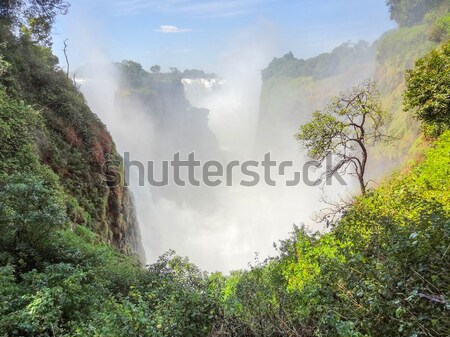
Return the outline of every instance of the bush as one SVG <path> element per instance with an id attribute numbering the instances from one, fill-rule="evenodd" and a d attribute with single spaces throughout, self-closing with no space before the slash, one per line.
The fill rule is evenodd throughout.
<path id="1" fill-rule="evenodd" d="M 406 73 L 406 82 L 407 88 L 404 95 L 404 104 L 406 110 L 412 110 L 417 118 L 422 121 L 425 126 L 426 135 L 437 136 L 450 127 L 450 42 L 448 42 L 440 48 L 432 51 L 416 62 L 415 67 Z"/>

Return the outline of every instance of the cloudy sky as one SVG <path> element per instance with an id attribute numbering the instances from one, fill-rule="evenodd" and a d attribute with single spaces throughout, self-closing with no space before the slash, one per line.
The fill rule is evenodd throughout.
<path id="1" fill-rule="evenodd" d="M 58 19 L 54 32 L 54 50 L 57 55 L 62 56 L 63 40 L 69 38 L 69 54 L 73 69 L 85 63 L 87 52 L 94 46 L 100 49 L 112 60 L 132 59 L 141 62 L 146 68 L 158 63 L 164 68 L 175 66 L 181 69 L 194 67 L 216 72 L 220 66 L 221 55 L 229 49 L 236 37 L 246 32 L 251 35 L 246 40 L 270 41 L 270 57 L 280 56 L 289 51 L 300 57 L 308 57 L 327 51 L 344 42 L 364 39 L 372 42 L 383 32 L 395 26 L 390 20 L 384 0 L 209 0 L 69 0 L 72 6 L 69 15 Z"/>

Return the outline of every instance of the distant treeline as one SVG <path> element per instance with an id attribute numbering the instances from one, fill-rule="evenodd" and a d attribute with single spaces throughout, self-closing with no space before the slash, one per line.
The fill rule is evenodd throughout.
<path id="1" fill-rule="evenodd" d="M 263 81 L 267 80 L 272 77 L 286 77 L 291 78 L 312 76 L 316 79 L 320 79 L 332 76 L 341 73 L 344 68 L 350 67 L 356 63 L 367 61 L 372 59 L 375 54 L 375 49 L 370 46 L 368 42 L 364 41 L 360 41 L 354 44 L 349 42 L 345 43 L 334 49 L 329 53 L 324 53 L 312 58 L 306 59 L 298 59 L 290 52 L 280 58 L 274 58 L 267 67 L 262 72 L 262 77 Z"/>

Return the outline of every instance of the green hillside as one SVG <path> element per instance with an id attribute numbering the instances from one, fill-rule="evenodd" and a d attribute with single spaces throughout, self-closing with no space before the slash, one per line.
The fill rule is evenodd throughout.
<path id="1" fill-rule="evenodd" d="M 383 182 L 381 186 L 364 197 L 358 199 L 330 233 L 323 235 L 309 233 L 305 228 L 295 228 L 291 237 L 278 245 L 279 256 L 254 265 L 250 272 L 233 273 L 229 278 L 218 274 L 210 276 L 213 282 L 211 286 L 223 309 L 223 326 L 239 330 L 238 335 L 259 336 L 263 335 L 292 336 L 443 336 L 448 334 L 450 323 L 448 318 L 450 287 L 448 250 L 450 242 L 450 132 L 446 132 L 427 149 L 419 161 L 408 165 Z"/>
<path id="2" fill-rule="evenodd" d="M 391 117 L 387 132 L 400 141 L 374 149 L 373 177 L 380 173 L 375 168 L 381 164 L 392 168 L 402 162 L 418 135 L 418 123 L 407 113 L 403 111 L 402 94 L 405 87 L 405 71 L 413 66 L 415 61 L 450 37 L 450 14 L 448 14 L 449 2 L 443 1 L 439 9 L 434 9 L 413 25 L 403 26 L 384 34 L 370 46 L 362 41 L 355 44 L 346 43 L 330 52 L 305 60 L 296 58 L 290 53 L 280 58 L 275 58 L 262 73 L 263 83 L 260 104 L 260 112 L 259 139 L 272 135 L 274 139 L 291 137 L 291 134 L 285 134 L 296 124 L 303 124 L 309 120 L 312 112 L 323 107 L 330 98 L 358 83 L 369 78 L 375 81 L 380 92 L 383 104 Z"/>
<path id="3" fill-rule="evenodd" d="M 90 110 L 76 86 L 58 66 L 58 61 L 50 49 L 49 33 L 56 14 L 64 9 L 60 0 L 0 2 L 0 336 L 53 337 L 221 336 L 370 337 L 441 337 L 450 335 L 450 97 L 450 48 L 446 1 L 432 1 L 443 8 L 430 12 L 429 1 L 388 0 L 393 18 L 403 27 L 386 34 L 371 47 L 363 44 L 346 45 L 316 59 L 299 61 L 291 55 L 271 63 L 278 71 L 265 70 L 261 99 L 264 118 L 259 132 L 280 132 L 307 121 L 312 111 L 328 100 L 329 95 L 345 88 L 349 77 L 356 78 L 366 74 L 368 64 L 376 56 L 375 78 L 379 84 L 384 103 L 393 116 L 389 127 L 398 137 L 391 146 L 400 152 L 391 156 L 407 157 L 388 178 L 356 199 L 325 234 L 311 233 L 303 227 L 294 227 L 291 237 L 276 244 L 278 255 L 262 261 L 256 259 L 247 270 L 208 274 L 171 251 L 161 256 L 157 262 L 144 268 L 139 258 L 142 249 L 131 197 L 115 171 L 109 169 L 108 161 L 122 162 L 104 125 Z M 160 86 L 146 74 L 140 74 L 151 83 L 128 88 L 132 94 L 142 97 L 153 96 Z M 180 90 L 168 74 L 162 87 Z M 21 15 L 26 8 L 27 20 Z M 289 71 L 281 70 L 287 63 Z"/>

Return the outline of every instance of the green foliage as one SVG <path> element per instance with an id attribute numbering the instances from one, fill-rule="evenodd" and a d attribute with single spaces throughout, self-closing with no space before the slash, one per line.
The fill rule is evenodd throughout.
<path id="1" fill-rule="evenodd" d="M 447 316 L 450 305 L 450 279 L 447 272 L 450 266 L 447 256 L 450 243 L 450 132 L 446 131 L 427 151 L 421 161 L 395 174 L 378 188 L 357 199 L 333 230 L 325 234 L 310 234 L 303 228 L 295 228 L 290 238 L 279 243 L 279 257 L 270 259 L 246 272 L 233 273 L 226 279 L 213 274 L 212 279 L 225 296 L 218 297 L 223 309 L 221 328 L 223 336 L 233 335 L 264 336 L 359 336 L 445 336 L 449 328 Z"/>
<path id="2" fill-rule="evenodd" d="M 15 287 L 16 294 L 24 294 L 9 306 L 5 307 L 0 323 L 0 333 L 7 335 L 47 336 L 64 335 L 74 335 L 70 332 L 77 329 L 82 322 L 90 322 L 105 310 L 104 306 L 105 302 L 113 301 L 107 297 L 112 297 L 113 292 L 108 292 L 108 279 L 102 278 L 100 274 L 96 272 L 96 265 L 90 260 L 75 265 L 75 260 L 70 260 L 67 254 L 58 256 L 58 260 L 27 272 L 19 272 L 20 277 L 9 277 L 10 287 Z M 55 254 L 52 244 L 48 243 L 45 252 L 49 262 L 49 256 Z M 10 265 L 5 267 L 6 271 L 14 267 Z M 6 290 L 2 299 L 9 294 Z M 101 250 L 97 249 L 96 254 L 101 253 Z"/>
<path id="3" fill-rule="evenodd" d="M 416 117 L 424 123 L 427 135 L 438 135 L 450 127 L 450 42 L 448 42 L 440 48 L 432 51 L 424 57 L 418 60 L 414 68 L 408 71 L 406 76 L 407 88 L 405 92 L 404 99 L 405 109 L 414 111 Z"/>
<path id="4" fill-rule="evenodd" d="M 378 142 L 386 138 L 382 133 L 382 128 L 386 123 L 387 115 L 381 105 L 379 95 L 374 82 L 368 81 L 354 87 L 349 91 L 333 98 L 325 110 L 314 112 L 312 120 L 308 123 L 300 127 L 300 131 L 296 135 L 296 139 L 302 142 L 308 151 L 308 155 L 322 163 L 328 155 L 337 156 L 336 163 L 327 173 L 327 178 L 338 172 L 346 173 L 349 166 L 359 179 L 362 194 L 365 193 L 366 184 L 364 176 L 368 157 L 367 146 Z"/>
<path id="5" fill-rule="evenodd" d="M 142 268 L 136 260 L 114 251 L 110 246 L 101 242 L 100 238 L 86 228 L 80 226 L 73 229 L 56 229 L 51 238 L 42 241 L 41 258 L 46 263 L 34 264 L 33 268 L 23 268 L 11 259 L 0 267 L 0 334 L 10 336 L 117 336 L 123 337 L 140 335 L 163 336 L 204 336 L 209 332 L 216 313 L 216 306 L 209 293 L 206 275 L 200 271 L 186 259 L 174 256 L 173 253 L 164 254 L 156 264 L 149 266 L 148 270 Z M 22 259 L 30 260 L 29 256 L 20 255 Z M 42 231 L 38 228 L 33 228 L 36 234 Z M 1 255 L 6 254 L 2 248 Z"/>
<path id="6" fill-rule="evenodd" d="M 360 331 L 376 336 L 395 334 L 437 336 L 444 335 L 447 328 L 444 318 L 448 299 L 448 277 L 445 272 L 449 266 L 444 256 L 450 242 L 449 194 L 450 188 L 447 177 L 449 165 L 450 132 L 442 136 L 433 149 L 429 150 L 424 161 L 411 169 L 410 173 L 399 173 L 365 198 L 360 199 L 342 220 L 333 234 L 339 241 L 346 243 L 346 247 L 341 251 L 346 257 L 346 262 L 333 268 L 330 276 L 334 274 L 335 282 L 331 283 L 332 288 L 339 289 L 336 293 L 341 302 L 337 305 L 342 316 L 359 321 Z M 367 323 L 381 320 L 387 323 L 372 325 Z"/>
<path id="7" fill-rule="evenodd" d="M 437 7 L 447 0 L 387 0 L 386 3 L 389 8 L 391 19 L 396 21 L 400 26 L 411 26 L 420 23 L 426 13 Z"/>
<path id="8" fill-rule="evenodd" d="M 123 80 L 128 87 L 136 88 L 142 86 L 143 82 L 149 75 L 142 67 L 142 65 L 136 62 L 129 60 L 125 60 L 120 63 L 115 65 L 120 69 Z"/>
<path id="9" fill-rule="evenodd" d="M 130 254 L 133 253 L 133 240 L 140 239 L 121 235 L 131 226 L 135 226 L 135 219 L 129 216 L 130 200 L 128 193 L 122 186 L 108 186 L 105 182 L 105 163 L 107 159 L 121 161 L 116 151 L 110 135 L 101 121 L 90 110 L 86 104 L 84 98 L 73 85 L 72 81 L 57 66 L 58 61 L 49 48 L 37 44 L 25 37 L 18 39 L 9 31 L 0 31 L 4 43 L 0 44 L 0 54 L 7 66 L 0 80 L 0 107 L 1 121 L 0 130 L 12 138 L 0 138 L 4 145 L 1 157 L 9 156 L 8 161 L 1 163 L 0 167 L 5 173 L 37 167 L 41 165 L 48 167 L 57 175 L 64 178 L 59 181 L 67 195 L 69 216 L 75 223 L 87 225 L 116 246 Z"/>
<path id="10" fill-rule="evenodd" d="M 374 148 L 374 154 L 373 158 L 379 161 L 380 165 L 384 165 L 387 157 L 391 158 L 393 162 L 401 162 L 408 153 L 419 132 L 419 124 L 412 114 L 404 110 L 403 103 L 403 94 L 405 87 L 405 71 L 413 67 L 417 59 L 422 57 L 431 50 L 437 46 L 436 42 L 430 39 L 430 32 L 436 20 L 436 16 L 430 16 L 432 14 L 428 14 L 424 24 L 411 27 L 403 27 L 387 32 L 376 42 L 377 46 L 377 64 L 375 74 L 375 79 L 378 84 L 383 104 L 389 112 L 391 118 L 387 127 L 387 133 L 395 137 L 399 140 L 385 146 L 379 146 Z M 431 13 L 438 13 L 434 11 Z"/>
<path id="11" fill-rule="evenodd" d="M 52 26 L 57 15 L 61 14 L 65 15 L 68 11 L 69 5 L 66 1 L 62 0 L 5 0 L 0 3 L 0 23 L 10 26 L 11 31 L 16 31 L 18 26 L 20 28 L 21 34 L 30 37 L 36 42 L 51 45 L 51 40 L 50 35 Z"/>
<path id="12" fill-rule="evenodd" d="M 355 62 L 359 62 L 370 59 L 373 52 L 366 41 L 359 41 L 357 44 L 345 43 L 335 49 L 330 53 L 325 53 L 315 57 L 306 60 L 302 59 L 298 59 L 290 52 L 280 58 L 274 58 L 266 69 L 262 70 L 262 80 L 266 81 L 272 77 L 285 77 L 289 78 L 313 76 L 317 80 L 335 75 L 350 66 L 354 66 Z"/>
<path id="13" fill-rule="evenodd" d="M 30 146 L 31 134 L 32 130 L 38 123 L 38 115 L 33 109 L 22 102 L 17 102 L 9 98 L 3 88 L 0 87 L 0 173 L 6 174 L 15 172 L 19 170 L 24 171 L 31 170 L 37 165 L 38 161 Z"/>
<path id="14" fill-rule="evenodd" d="M 317 111 L 313 113 L 312 122 L 301 126 L 301 131 L 296 136 L 297 139 L 305 142 L 305 146 L 308 150 L 308 155 L 312 158 L 320 159 L 320 160 L 329 154 L 330 150 L 336 147 L 336 138 L 344 131 L 345 127 L 342 121 L 341 121 L 330 113 L 324 113 Z"/>
<path id="15" fill-rule="evenodd" d="M 381 64 L 386 64 L 394 66 L 403 75 L 404 70 L 414 64 L 414 60 L 422 56 L 436 45 L 431 41 L 429 41 L 426 33 L 427 29 L 427 25 L 419 25 L 412 27 L 404 27 L 385 33 L 378 43 L 377 50 L 377 61 Z"/>
<path id="16" fill-rule="evenodd" d="M 154 65 L 150 67 L 150 71 L 155 74 L 159 74 L 161 71 L 161 67 L 158 65 Z"/>
<path id="17" fill-rule="evenodd" d="M 187 69 L 182 72 L 175 68 L 170 68 L 171 72 L 162 72 L 159 65 L 150 66 L 150 73 L 143 69 L 142 65 L 134 61 L 128 60 L 123 60 L 122 62 L 114 64 L 118 70 L 122 80 L 121 87 L 128 90 L 126 94 L 133 94 L 142 98 L 154 96 L 156 95 L 156 91 L 166 84 L 169 85 L 181 85 L 181 79 L 186 78 L 216 78 L 216 74 L 209 74 L 197 69 Z M 89 69 L 85 69 L 81 72 L 88 70 Z"/>
<path id="18" fill-rule="evenodd" d="M 450 39 L 450 15 L 449 11 L 450 7 L 450 2 L 448 5 L 449 7 L 441 10 L 436 10 L 431 12 L 426 15 L 425 20 L 427 24 L 428 28 L 428 38 L 433 41 L 438 43 L 440 42 L 444 42 Z"/>
<path id="19" fill-rule="evenodd" d="M 26 258 L 25 263 L 29 262 L 33 263 L 37 251 L 43 250 L 47 241 L 52 240 L 52 235 L 57 228 L 61 228 L 67 219 L 64 210 L 62 193 L 50 184 L 45 182 L 32 174 L 15 174 L 7 177 L 0 182 L 0 229 L 2 233 L 1 243 L 5 252 L 9 252 L 18 258 Z"/>
<path id="20" fill-rule="evenodd" d="M 128 244 L 117 239 L 127 228 L 119 209 L 128 208 L 126 191 L 120 188 L 107 188 L 102 181 L 102 165 L 107 158 L 121 161 L 103 124 L 88 109 L 83 98 L 57 66 L 57 61 L 49 49 L 32 41 L 44 36 L 54 16 L 59 1 L 7 1 L 0 4 L 0 13 L 13 24 L 14 15 L 24 15 L 23 8 L 37 3 L 33 16 L 17 37 L 3 24 L 0 28 L 0 171 L 0 336 L 126 337 L 143 336 L 320 336 L 325 337 L 448 336 L 449 284 L 450 206 L 450 131 L 442 132 L 419 161 L 398 172 L 376 189 L 357 199 L 331 231 L 319 234 L 295 227 L 291 237 L 278 244 L 278 255 L 261 262 L 257 260 L 247 271 L 236 271 L 227 276 L 218 273 L 207 275 L 186 259 L 167 252 L 154 264 L 145 269 L 135 257 L 124 255 Z M 275 86 L 281 75 L 288 77 L 288 85 L 315 87 L 314 79 L 335 75 L 333 67 L 348 67 L 347 61 L 370 56 L 366 45 L 345 45 L 328 54 L 305 61 L 296 59 L 290 54 L 274 61 L 268 69 L 266 85 Z M 369 109 L 378 112 L 372 121 L 377 126 L 382 115 L 377 96 L 363 95 L 367 100 L 354 100 L 352 108 L 337 98 L 332 102 L 330 111 L 315 114 L 315 124 L 305 127 L 304 132 L 311 140 L 311 154 L 317 157 L 335 147 L 326 139 L 348 130 L 345 118 L 357 119 Z M 438 66 L 446 63 L 448 45 L 424 58 L 410 74 L 414 90 L 426 88 L 429 98 L 414 104 L 442 124 L 448 125 L 448 79 Z M 424 37 L 430 24 L 401 30 L 385 36 L 379 57 L 399 74 L 412 58 L 411 50 L 423 51 L 431 45 Z M 125 61 L 118 65 L 130 94 L 153 96 L 157 86 L 178 85 L 181 77 L 209 75 L 195 70 L 147 73 L 137 62 Z M 436 27 L 445 27 L 445 16 L 438 16 Z M 49 18 L 34 14 L 49 10 Z M 389 51 L 389 47 L 402 43 L 399 50 Z M 403 80 L 393 77 L 396 86 Z M 443 39 L 441 30 L 435 35 Z M 433 80 L 436 85 L 428 91 Z"/>

